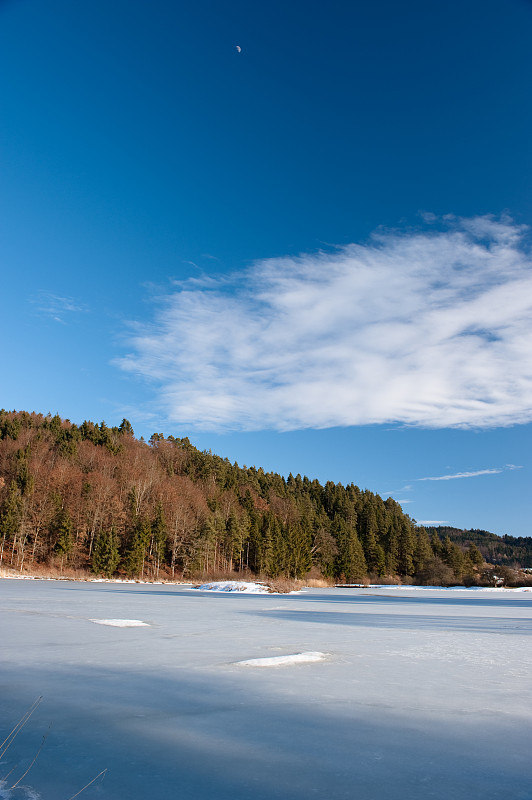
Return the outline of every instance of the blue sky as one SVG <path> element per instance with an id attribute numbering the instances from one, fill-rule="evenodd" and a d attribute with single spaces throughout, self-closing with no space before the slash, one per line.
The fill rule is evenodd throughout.
<path id="1" fill-rule="evenodd" d="M 126 415 L 138 435 L 174 434 L 243 464 L 358 485 L 397 498 L 414 519 L 530 536 L 528 505 L 532 419 L 532 277 L 529 227 L 532 222 L 531 3 L 520 0 L 328 2 L 198 3 L 4 0 L 0 5 L 0 188 L 2 377 L 0 406 L 118 424 Z"/>

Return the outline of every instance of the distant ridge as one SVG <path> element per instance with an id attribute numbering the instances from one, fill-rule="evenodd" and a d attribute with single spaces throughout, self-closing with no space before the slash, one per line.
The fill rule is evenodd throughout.
<path id="1" fill-rule="evenodd" d="M 511 566 L 518 565 L 525 568 L 532 568 L 532 537 L 513 537 L 509 535 L 500 536 L 488 531 L 477 529 L 466 530 L 448 526 L 425 527 L 429 534 L 436 534 L 440 537 L 449 537 L 452 541 L 464 546 L 474 544 L 480 551 L 487 562 Z"/>

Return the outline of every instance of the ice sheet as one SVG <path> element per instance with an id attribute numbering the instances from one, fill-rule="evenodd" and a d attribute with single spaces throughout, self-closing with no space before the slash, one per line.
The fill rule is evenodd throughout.
<path id="1" fill-rule="evenodd" d="M 501 800 L 532 800 L 531 736 L 532 732 L 532 595 L 515 593 L 398 589 L 314 589 L 293 595 L 199 592 L 171 585 L 6 581 L 0 582 L 0 742 L 39 694 L 44 700 L 2 760 L 0 775 L 20 776 L 49 732 L 37 762 L 8 800 L 16 800 L 32 789 L 44 800 L 70 797 L 106 768 L 109 772 L 82 793 L 83 800 L 168 800 L 176 796 L 192 800 L 305 800 L 309 798 L 393 800 Z M 328 658 L 278 669 L 248 669 L 234 662 L 294 656 L 312 652 L 326 653 Z M 125 629 L 94 624 L 90 620 L 146 620 L 150 625 Z"/>

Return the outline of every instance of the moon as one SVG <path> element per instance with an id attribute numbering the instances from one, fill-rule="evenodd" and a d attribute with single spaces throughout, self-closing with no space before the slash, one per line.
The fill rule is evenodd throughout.
<path id="1" fill-rule="evenodd" d="M 236 45 L 236 48 L 239 53 L 240 53 L 242 49 L 241 48 L 239 45 Z"/>

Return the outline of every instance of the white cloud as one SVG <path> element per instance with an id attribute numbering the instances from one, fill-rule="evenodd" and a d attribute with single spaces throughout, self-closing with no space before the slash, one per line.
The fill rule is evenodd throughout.
<path id="1" fill-rule="evenodd" d="M 439 476 L 418 478 L 417 481 L 439 481 L 474 477 L 486 475 L 498 474 L 504 472 L 502 471 L 519 469 L 520 467 L 513 465 L 506 465 L 505 467 L 495 468 L 489 468 L 475 471 L 461 472 Z"/>
<path id="2" fill-rule="evenodd" d="M 487 469 L 468 472 L 462 472 L 433 477 L 425 477 L 416 479 L 420 481 L 437 481 L 475 477 L 490 474 L 497 474 L 503 471 L 501 468 L 490 468 L 492 469 Z"/>
<path id="3" fill-rule="evenodd" d="M 503 426 L 532 421 L 532 260 L 525 244 L 525 228 L 506 218 L 483 217 L 459 220 L 449 217 L 443 230 L 397 232 L 380 230 L 365 244 L 352 244 L 334 251 L 265 260 L 230 276 L 192 278 L 180 284 L 165 298 L 153 324 L 136 328 L 130 340 L 131 352 L 119 362 L 123 368 L 156 382 L 161 408 L 170 420 L 201 429 L 282 430 L 393 422 L 434 428 Z"/>
<path id="4" fill-rule="evenodd" d="M 407 492 L 413 489 L 411 484 L 408 484 L 399 489 L 393 490 L 378 491 L 382 497 L 387 497 L 391 496 L 394 497 L 403 492 Z"/>
<path id="5" fill-rule="evenodd" d="M 445 520 L 421 520 L 417 522 L 418 525 L 429 526 L 449 525 L 449 522 Z"/>
<path id="6" fill-rule="evenodd" d="M 40 290 L 34 296 L 30 298 L 30 302 L 35 306 L 38 313 L 42 315 L 48 316 L 56 322 L 65 324 L 64 316 L 67 314 L 78 313 L 86 313 L 88 310 L 87 306 L 78 302 L 74 298 L 57 295 L 48 291 Z"/>

